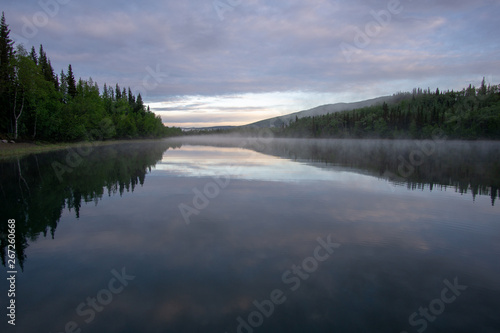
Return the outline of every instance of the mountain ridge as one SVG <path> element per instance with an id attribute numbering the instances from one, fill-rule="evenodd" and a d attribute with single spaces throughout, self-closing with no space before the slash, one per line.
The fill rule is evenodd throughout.
<path id="1" fill-rule="evenodd" d="M 397 97 L 393 95 L 391 96 L 383 96 L 366 100 L 348 103 L 340 102 L 342 103 L 329 104 L 321 105 L 313 108 L 292 113 L 280 116 L 269 118 L 245 125 L 237 126 L 240 128 L 251 128 L 282 127 L 283 125 L 287 125 L 297 117 L 298 119 L 306 117 L 325 115 L 329 113 L 342 112 L 384 103 L 384 102 L 388 103 L 393 102 Z"/>

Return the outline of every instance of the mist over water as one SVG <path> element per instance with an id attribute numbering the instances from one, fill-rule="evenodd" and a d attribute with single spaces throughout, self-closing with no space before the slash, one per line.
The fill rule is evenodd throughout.
<path id="1" fill-rule="evenodd" d="M 497 312 L 500 305 L 500 237 L 498 196 L 500 145 L 494 142 L 355 140 L 291 140 L 274 138 L 265 134 L 251 138 L 204 136 L 175 138 L 157 142 L 114 145 L 96 148 L 79 162 L 68 165 L 68 151 L 35 155 L 0 163 L 1 196 L 0 211 L 1 219 L 17 219 L 17 257 L 22 264 L 18 280 L 16 332 L 63 332 L 69 322 L 85 332 L 333 332 L 473 332 L 497 332 L 500 328 Z M 72 168 L 61 175 L 54 170 L 54 162 Z M 113 278 L 122 273 L 131 278 L 122 285 Z M 6 255 L 6 229 L 2 229 L 1 250 Z M 0 289 L 8 290 L 7 281 L 1 280 Z M 4 298 L 0 298 L 0 308 L 6 306 Z M 95 299 L 97 311 L 88 300 Z"/>
<path id="2" fill-rule="evenodd" d="M 296 139 L 274 138 L 264 134 L 260 137 L 222 136 L 194 136 L 181 138 L 182 144 L 242 148 L 298 162 L 307 163 L 322 168 L 345 167 L 354 172 L 365 174 L 388 180 L 395 186 L 406 186 L 410 188 L 452 188 L 462 194 L 469 193 L 474 197 L 479 194 L 491 196 L 492 205 L 500 193 L 500 143 L 493 141 L 467 141 L 447 140 L 443 137 L 438 137 L 434 140 L 389 140 L 329 139 Z"/>

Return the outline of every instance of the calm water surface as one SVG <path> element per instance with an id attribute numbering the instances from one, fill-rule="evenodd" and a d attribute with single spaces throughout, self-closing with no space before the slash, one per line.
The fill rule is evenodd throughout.
<path id="1" fill-rule="evenodd" d="M 150 143 L 121 144 L 85 150 L 59 152 L 0 162 L 1 236 L 4 271 L 0 284 L 1 332 L 397 332 L 500 332 L 500 209 L 497 199 L 500 182 L 500 143 L 365 141 L 222 139 L 190 138 Z M 16 327 L 7 324 L 7 219 L 16 219 Z"/>

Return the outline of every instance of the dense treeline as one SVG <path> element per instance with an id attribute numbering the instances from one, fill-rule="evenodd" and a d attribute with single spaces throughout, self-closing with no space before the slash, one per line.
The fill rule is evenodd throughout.
<path id="1" fill-rule="evenodd" d="M 160 137 L 180 134 L 181 130 L 177 128 L 169 128 L 164 126 L 160 117 L 151 112 L 144 104 L 140 94 L 135 96 L 130 89 L 121 88 L 117 83 L 115 87 L 109 87 L 105 84 L 101 91 L 94 80 L 75 80 L 73 69 L 69 64 L 67 71 L 56 75 L 47 54 L 41 45 L 38 54 L 33 46 L 30 53 L 21 44 L 14 47 L 14 43 L 9 36 L 10 32 L 3 13 L 0 24 L 0 133 L 14 139 L 62 141 L 95 140 L 99 139 Z"/>
<path id="2" fill-rule="evenodd" d="M 414 89 L 412 93 L 402 93 L 404 99 L 397 103 L 377 105 L 360 109 L 313 117 L 306 117 L 299 119 L 278 130 L 276 134 L 284 136 L 303 137 L 388 138 L 401 138 L 422 139 L 431 138 L 436 131 L 450 138 L 471 139 L 500 139 L 500 94 L 498 86 L 486 86 L 484 78 L 479 89 L 471 85 L 467 88 L 457 92 L 449 91 L 442 93 L 437 89 L 434 93 L 429 90 Z"/>

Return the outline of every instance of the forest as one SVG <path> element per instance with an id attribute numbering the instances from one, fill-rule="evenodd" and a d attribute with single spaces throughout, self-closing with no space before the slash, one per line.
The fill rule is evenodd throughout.
<path id="1" fill-rule="evenodd" d="M 138 138 L 156 138 L 181 134 L 181 128 L 171 128 L 164 126 L 160 117 L 155 115 L 144 103 L 140 94 L 135 96 L 130 88 L 121 88 L 117 83 L 114 87 L 104 84 L 102 89 L 90 78 L 76 80 L 70 63 L 66 72 L 55 73 L 50 60 L 41 44 L 37 53 L 34 46 L 29 53 L 23 45 L 15 45 L 10 36 L 10 31 L 3 13 L 0 24 L 0 139 L 55 142 L 70 142 L 88 140 L 127 139 Z"/>
<path id="2" fill-rule="evenodd" d="M 437 133 L 451 139 L 500 139 L 500 93 L 498 85 L 486 85 L 484 78 L 479 89 L 471 85 L 460 91 L 449 91 L 445 92 L 425 90 L 419 88 L 407 93 L 399 93 L 394 96 L 397 102 L 372 106 L 360 109 L 329 114 L 321 116 L 299 118 L 275 131 L 277 135 L 289 137 L 323 137 L 348 138 L 430 139 Z"/>

